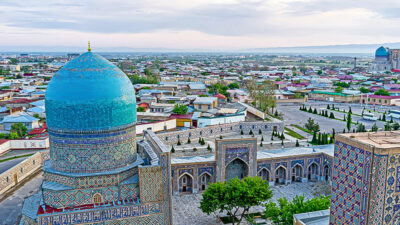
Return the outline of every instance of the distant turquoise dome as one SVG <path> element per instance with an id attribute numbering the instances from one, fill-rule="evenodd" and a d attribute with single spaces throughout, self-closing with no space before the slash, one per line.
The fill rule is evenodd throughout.
<path id="1" fill-rule="evenodd" d="M 49 129 L 70 131 L 81 131 L 106 130 L 122 126 L 130 125 L 135 123 L 137 119 L 136 114 L 136 100 L 134 88 L 128 77 L 116 66 L 104 58 L 89 51 L 72 60 L 59 70 L 53 77 L 49 83 L 45 96 L 46 116 L 47 125 Z"/>
<path id="2" fill-rule="evenodd" d="M 389 55 L 389 54 L 386 49 L 387 48 L 385 48 L 383 46 L 379 47 L 376 51 L 375 56 L 378 57 L 388 57 Z"/>

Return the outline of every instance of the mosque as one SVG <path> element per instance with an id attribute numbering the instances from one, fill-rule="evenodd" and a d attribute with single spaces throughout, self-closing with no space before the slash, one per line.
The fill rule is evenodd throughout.
<path id="1" fill-rule="evenodd" d="M 54 75 L 48 86 L 45 99 L 47 124 L 50 140 L 50 157 L 43 166 L 44 180 L 38 193 L 26 199 L 23 206 L 21 224 L 59 225 L 63 224 L 172 224 L 171 203 L 170 154 L 163 143 L 150 131 L 146 133 L 141 144 L 147 146 L 139 151 L 136 139 L 136 100 L 134 88 L 127 76 L 117 67 L 102 57 L 92 52 L 89 45 L 89 51 L 72 60 Z"/>
<path id="2" fill-rule="evenodd" d="M 376 50 L 375 54 L 375 58 L 373 62 L 370 66 L 370 71 L 375 72 L 383 72 L 390 71 L 394 69 L 398 70 L 399 68 L 400 70 L 400 49 L 391 49 L 381 46 Z"/>

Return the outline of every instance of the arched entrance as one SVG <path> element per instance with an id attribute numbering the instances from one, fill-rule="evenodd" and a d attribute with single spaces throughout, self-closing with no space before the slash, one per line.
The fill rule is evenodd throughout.
<path id="1" fill-rule="evenodd" d="M 313 162 L 310 166 L 309 164 L 308 171 L 308 179 L 312 181 L 316 181 L 318 178 L 318 172 L 319 166 L 315 163 Z"/>
<path id="2" fill-rule="evenodd" d="M 182 192 L 192 192 L 193 178 L 188 174 L 186 173 L 182 175 L 179 180 L 179 191 Z"/>
<path id="3" fill-rule="evenodd" d="M 200 176 L 199 181 L 199 190 L 205 190 L 208 186 L 208 185 L 211 181 L 211 175 L 207 173 L 204 173 Z"/>
<path id="4" fill-rule="evenodd" d="M 324 180 L 326 181 L 330 180 L 330 170 L 329 165 L 325 165 L 324 168 Z"/>
<path id="5" fill-rule="evenodd" d="M 303 167 L 300 165 L 298 164 L 292 168 L 292 182 L 300 182 L 302 181 L 303 171 Z"/>
<path id="6" fill-rule="evenodd" d="M 102 198 L 101 194 L 97 193 L 93 195 L 93 203 L 96 204 L 102 203 Z"/>
<path id="7" fill-rule="evenodd" d="M 285 168 L 281 166 L 277 168 L 275 174 L 275 183 L 278 184 L 284 184 L 286 180 L 286 168 Z"/>
<path id="8" fill-rule="evenodd" d="M 259 170 L 258 176 L 262 178 L 262 180 L 265 180 L 269 182 L 270 180 L 270 175 L 269 171 L 265 168 L 263 168 L 260 172 Z"/>
<path id="9" fill-rule="evenodd" d="M 244 178 L 244 177 L 248 176 L 248 167 L 246 163 L 242 160 L 238 158 L 236 158 L 236 159 L 232 161 L 226 166 L 225 173 L 225 180 L 228 181 L 236 177 L 240 179 Z"/>

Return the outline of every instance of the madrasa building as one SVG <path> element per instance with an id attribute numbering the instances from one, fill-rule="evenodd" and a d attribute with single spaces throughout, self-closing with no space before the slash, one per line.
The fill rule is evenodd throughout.
<path id="1" fill-rule="evenodd" d="M 381 46 L 376 50 L 375 54 L 375 58 L 373 62 L 371 63 L 370 67 L 370 71 L 375 72 L 383 72 L 390 71 L 394 69 L 398 70 L 399 68 L 400 70 L 400 49 L 391 49 Z"/>
<path id="2" fill-rule="evenodd" d="M 72 60 L 56 73 L 49 83 L 45 98 L 47 124 L 50 140 L 50 153 L 43 166 L 44 180 L 38 193 L 26 199 L 23 206 L 21 224 L 57 225 L 65 224 L 172 224 L 171 205 L 170 154 L 163 143 L 150 131 L 146 132 L 140 146 L 136 141 L 136 100 L 134 88 L 127 76 L 117 67 L 102 57 L 91 52 L 89 46 L 89 51 Z"/>

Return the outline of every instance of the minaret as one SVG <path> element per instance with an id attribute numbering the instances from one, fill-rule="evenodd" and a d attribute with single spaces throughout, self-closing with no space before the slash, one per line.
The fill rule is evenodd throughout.
<path id="1" fill-rule="evenodd" d="M 354 61 L 354 69 L 356 69 L 357 65 L 357 58 L 355 56 Z M 90 46 L 90 43 L 89 44 Z"/>

